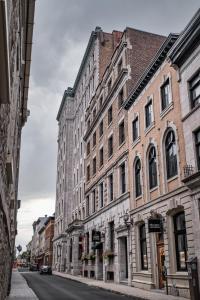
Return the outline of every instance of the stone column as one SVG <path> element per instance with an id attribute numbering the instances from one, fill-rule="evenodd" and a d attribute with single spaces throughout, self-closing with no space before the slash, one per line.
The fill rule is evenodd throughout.
<path id="1" fill-rule="evenodd" d="M 75 275 L 79 275 L 79 234 L 77 233 L 73 235 L 73 250 L 72 255 L 73 269 L 72 274 Z"/>

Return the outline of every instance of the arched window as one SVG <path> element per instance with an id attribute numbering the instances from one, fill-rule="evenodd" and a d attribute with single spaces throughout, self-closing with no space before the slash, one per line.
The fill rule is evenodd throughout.
<path id="1" fill-rule="evenodd" d="M 148 158 L 149 168 L 149 185 L 150 189 L 151 189 L 157 186 L 157 171 L 156 154 L 156 150 L 154 146 L 153 145 L 150 149 Z"/>
<path id="2" fill-rule="evenodd" d="M 177 271 L 183 271 L 187 270 L 187 264 L 186 266 L 187 256 L 187 237 L 186 233 L 185 216 L 184 212 L 180 212 L 174 216 L 174 232 L 176 251 L 176 255 Z"/>
<path id="3" fill-rule="evenodd" d="M 166 138 L 165 143 L 166 161 L 167 175 L 167 179 L 168 179 L 176 175 L 177 175 L 178 171 L 177 164 L 177 149 L 176 144 L 174 131 L 170 130 L 167 135 Z"/>
<path id="4" fill-rule="evenodd" d="M 137 158 L 135 165 L 135 193 L 136 197 L 140 196 L 142 194 L 141 181 L 141 163 L 139 158 Z"/>

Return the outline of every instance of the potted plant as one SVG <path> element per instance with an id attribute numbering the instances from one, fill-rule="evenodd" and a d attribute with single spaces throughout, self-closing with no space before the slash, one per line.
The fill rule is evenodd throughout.
<path id="1" fill-rule="evenodd" d="M 115 255 L 113 251 L 111 250 L 105 250 L 104 254 L 103 252 L 103 257 L 106 259 L 113 258 Z"/>

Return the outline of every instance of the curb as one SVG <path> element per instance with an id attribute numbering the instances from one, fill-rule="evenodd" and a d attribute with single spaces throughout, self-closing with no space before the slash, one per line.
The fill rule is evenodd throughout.
<path id="1" fill-rule="evenodd" d="M 148 298 L 140 297 L 132 295 L 126 294 L 122 292 L 107 288 L 108 287 L 102 287 L 98 286 L 85 282 L 80 281 L 77 277 L 77 279 L 75 278 L 71 278 L 65 277 L 59 274 L 54 274 L 54 273 L 53 271 L 53 275 L 56 276 L 66 279 L 76 282 L 81 282 L 79 283 L 85 284 L 91 287 L 95 287 L 95 288 L 103 290 L 119 295 L 125 296 L 132 299 L 137 300 L 149 300 Z"/>

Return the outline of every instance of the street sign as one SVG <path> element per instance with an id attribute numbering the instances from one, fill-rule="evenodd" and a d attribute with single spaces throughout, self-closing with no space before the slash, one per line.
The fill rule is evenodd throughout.
<path id="1" fill-rule="evenodd" d="M 93 231 L 92 234 L 92 241 L 95 242 L 100 242 L 101 240 L 101 232 L 99 231 Z"/>
<path id="2" fill-rule="evenodd" d="M 157 219 L 150 218 L 148 221 L 148 225 L 149 233 L 154 232 L 162 232 L 162 220 L 157 218 Z"/>

